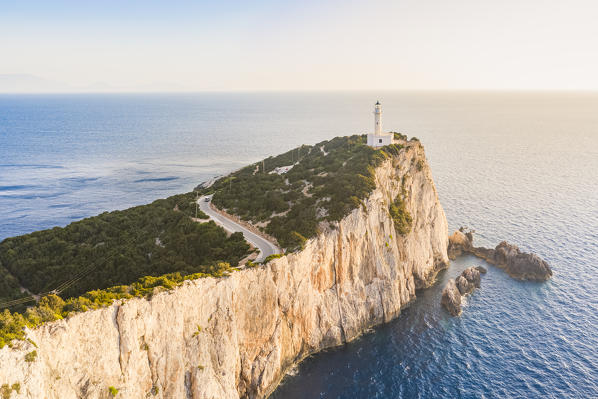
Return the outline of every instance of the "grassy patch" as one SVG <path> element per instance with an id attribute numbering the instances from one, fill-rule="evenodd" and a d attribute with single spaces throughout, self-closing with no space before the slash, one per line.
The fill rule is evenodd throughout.
<path id="1" fill-rule="evenodd" d="M 108 387 L 109 394 L 113 397 L 116 397 L 119 391 L 118 389 L 113 386 L 109 386 L 111 387 Z"/>

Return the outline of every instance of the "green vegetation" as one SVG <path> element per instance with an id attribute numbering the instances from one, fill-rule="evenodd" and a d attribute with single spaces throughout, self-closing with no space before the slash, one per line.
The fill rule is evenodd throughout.
<path id="1" fill-rule="evenodd" d="M 25 359 L 26 362 L 34 362 L 37 358 L 37 352 L 38 351 L 34 350 L 33 351 L 26 354 Z"/>
<path id="2" fill-rule="evenodd" d="M 0 386 L 0 394 L 2 398 L 3 399 L 10 399 L 11 395 L 12 395 L 12 391 L 11 387 L 7 384 L 2 384 L 4 385 Z"/>
<path id="3" fill-rule="evenodd" d="M 157 276 L 174 272 L 189 274 L 200 272 L 208 274 L 210 266 L 220 262 L 225 262 L 235 265 L 248 254 L 249 247 L 241 233 L 232 234 L 229 238 L 224 230 L 212 222 L 206 223 L 195 223 L 189 217 L 190 212 L 195 216 L 195 208 L 190 205 L 195 200 L 196 194 L 189 193 L 155 201 L 151 204 L 103 214 L 73 223 L 63 228 L 56 228 L 7 239 L 0 243 L 0 289 L 5 300 L 27 296 L 18 290 L 20 284 L 33 293 L 47 293 L 59 287 L 63 298 L 78 296 L 88 291 L 123 284 L 129 284 L 143 276 Z"/>
<path id="4" fill-rule="evenodd" d="M 2 302 L 26 296 L 28 294 L 21 293 L 20 286 L 18 279 L 10 273 L 7 269 L 2 266 L 2 262 L 0 260 L 0 302 Z"/>
<path id="5" fill-rule="evenodd" d="M 285 255 L 282 254 L 274 254 L 267 256 L 262 262 L 262 264 L 267 264 L 270 260 L 280 258 Z"/>
<path id="6" fill-rule="evenodd" d="M 407 141 L 408 139 L 406 135 L 396 132 L 390 132 L 394 134 L 394 139 L 398 140 L 402 140 Z"/>
<path id="7" fill-rule="evenodd" d="M 306 240 L 317 235 L 320 222 L 337 222 L 362 203 L 375 187 L 374 170 L 384 159 L 398 154 L 402 147 L 398 144 L 390 145 L 377 150 L 367 146 L 365 136 L 355 136 L 339 137 L 310 146 L 303 146 L 280 155 L 246 167 L 215 182 L 209 191 L 214 193 L 213 201 L 215 205 L 254 223 L 267 223 L 264 231 L 276 238 L 281 246 L 286 248 L 287 252 L 300 249 Z M 285 174 L 279 175 L 271 172 L 277 167 L 294 164 L 294 167 Z M 261 167 L 265 164 L 265 172 Z"/>
<path id="8" fill-rule="evenodd" d="M 199 335 L 201 333 L 202 329 L 200 325 L 197 325 L 197 330 L 194 332 L 193 337 L 195 337 Z"/>
<path id="9" fill-rule="evenodd" d="M 118 389 L 113 386 L 111 386 L 107 388 L 109 392 L 112 397 L 116 397 L 119 391 Z"/>
<path id="10" fill-rule="evenodd" d="M 2 384 L 0 387 L 0 398 L 3 399 L 10 399 L 11 396 L 13 391 L 17 393 L 17 394 L 21 394 L 20 393 L 21 386 L 19 382 L 15 383 L 13 383 L 11 387 L 9 384 Z"/>
<path id="11" fill-rule="evenodd" d="M 412 222 L 412 218 L 410 214 L 405 207 L 405 203 L 403 199 L 401 193 L 397 197 L 389 207 L 389 212 L 393 220 L 395 229 L 399 235 L 406 235 L 411 230 Z"/>
<path id="12" fill-rule="evenodd" d="M 192 217 L 203 219 L 208 216 L 197 210 L 196 199 L 199 194 L 214 193 L 213 204 L 254 223 L 261 223 L 265 232 L 275 237 L 288 253 L 301 249 L 306 241 L 317 234 L 322 223 L 331 227 L 363 202 L 375 187 L 374 171 L 384 160 L 399 154 L 403 145 L 394 144 L 376 150 L 366 145 L 365 136 L 340 137 L 311 146 L 304 146 L 249 166 L 216 181 L 212 187 L 155 201 L 150 204 L 119 211 L 109 212 L 73 223 L 63 228 L 54 228 L 0 241 L 0 304 L 36 293 L 42 297 L 35 306 L 27 308 L 21 302 L 11 303 L 13 312 L 6 309 L 0 313 L 0 349 L 14 339 L 25 339 L 23 329 L 66 317 L 74 313 L 110 305 L 114 300 L 145 296 L 180 285 L 186 280 L 210 276 L 227 276 L 238 262 L 249 254 L 249 246 L 240 232 L 230 235 L 212 222 L 202 223 L 193 222 Z M 411 226 L 411 218 L 401 201 L 395 201 L 390 210 L 399 234 L 406 234 Z M 293 168 L 286 174 L 269 173 L 278 167 L 293 164 Z M 262 264 L 284 255 L 271 255 Z M 34 362 L 37 351 L 26 355 Z M 395 132 L 395 137 L 404 139 L 403 135 Z M 258 265 L 249 261 L 249 267 Z"/>
<path id="13" fill-rule="evenodd" d="M 36 326 L 65 317 L 72 313 L 109 305 L 113 300 L 148 295 L 156 290 L 173 288 L 186 279 L 210 276 L 219 277 L 231 272 L 230 264 L 236 264 L 249 253 L 249 246 L 240 232 L 228 236 L 224 230 L 212 222 L 194 223 L 189 216 L 195 216 L 195 193 L 187 193 L 155 201 L 151 204 L 103 214 L 73 223 L 63 228 L 54 228 L 4 240 L 0 244 L 0 302 L 29 296 L 21 291 L 21 286 L 34 293 L 42 293 L 42 297 L 37 305 L 26 309 L 23 303 L 13 307 L 14 313 L 6 309 L 0 315 L 0 348 L 14 339 L 24 339 L 23 328 Z M 208 217 L 197 213 L 200 218 Z"/>
<path id="14" fill-rule="evenodd" d="M 51 294 L 41 299 L 38 305 L 27 309 L 24 313 L 15 312 L 11 313 L 7 308 L 0 315 L 0 349 L 14 339 L 24 340 L 24 327 L 33 328 L 47 322 L 64 318 L 73 313 L 94 309 L 110 305 L 114 300 L 145 296 L 161 291 L 171 289 L 180 285 L 185 281 L 210 276 L 220 277 L 229 275 L 232 269 L 228 263 L 219 263 L 208 268 L 205 273 L 196 273 L 185 276 L 178 272 L 157 277 L 149 276 L 142 277 L 136 282 L 130 285 L 123 285 L 112 287 L 102 290 L 94 290 L 76 298 L 71 298 L 65 301 L 57 295 Z M 33 356 L 32 362 L 38 354 L 34 351 L 35 355 L 27 354 Z"/>

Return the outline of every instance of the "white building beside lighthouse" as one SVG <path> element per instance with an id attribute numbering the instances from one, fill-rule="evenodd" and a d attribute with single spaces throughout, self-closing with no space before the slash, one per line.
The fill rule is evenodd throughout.
<path id="1" fill-rule="evenodd" d="M 375 127 L 374 132 L 367 135 L 367 145 L 374 147 L 380 147 L 391 144 L 393 143 L 394 133 L 382 133 L 382 117 L 381 104 L 377 101 L 375 105 L 374 112 Z"/>

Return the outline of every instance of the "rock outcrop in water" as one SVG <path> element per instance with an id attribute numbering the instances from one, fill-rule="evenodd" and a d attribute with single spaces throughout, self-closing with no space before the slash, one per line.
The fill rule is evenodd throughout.
<path id="1" fill-rule="evenodd" d="M 190 281 L 173 290 L 156 294 L 150 299 L 137 298 L 117 302 L 106 308 L 78 314 L 28 331 L 30 342 L 20 341 L 0 349 L 0 384 L 20 384 L 19 394 L 13 390 L 12 399 L 39 399 L 110 398 L 110 386 L 118 398 L 262 398 L 272 392 L 290 367 L 308 355 L 352 340 L 371 327 L 394 319 L 415 297 L 415 289 L 430 284 L 437 272 L 447 265 L 448 228 L 421 145 L 413 140 L 398 157 L 386 160 L 376 171 L 376 187 L 365 202 L 338 223 L 307 242 L 303 250 L 272 261 L 265 266 L 240 270 L 225 278 L 207 278 Z M 411 230 L 403 236 L 396 233 L 388 206 L 397 195 L 404 195 L 406 208 L 413 218 Z"/>
<path id="2" fill-rule="evenodd" d="M 486 261 L 503 269 L 512 277 L 521 280 L 544 281 L 548 279 L 552 276 L 552 271 L 549 264 L 534 254 L 521 252 L 517 246 L 508 243 L 504 241 L 497 245 L 495 249 L 491 249 L 473 246 L 473 232 L 462 229 L 455 231 L 449 238 L 449 247 L 448 252 L 449 258 L 454 259 L 463 253 L 470 253 Z"/>
<path id="3" fill-rule="evenodd" d="M 480 273 L 485 273 L 485 268 L 472 266 L 464 270 L 461 275 L 454 279 L 450 279 L 447 283 L 442 292 L 441 303 L 452 316 L 458 316 L 461 312 L 461 297 L 465 295 L 470 294 L 477 288 L 481 288 L 481 277 Z"/>
<path id="4" fill-rule="evenodd" d="M 454 279 L 450 279 L 447 283 L 442 292 L 441 303 L 447 310 L 452 316 L 458 316 L 461 312 L 461 295 L 459 290 Z"/>

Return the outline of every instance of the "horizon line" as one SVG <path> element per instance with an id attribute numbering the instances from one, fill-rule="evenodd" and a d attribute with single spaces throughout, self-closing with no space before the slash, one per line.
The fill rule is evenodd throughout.
<path id="1" fill-rule="evenodd" d="M 540 89 L 536 88 L 510 88 L 506 89 L 490 88 L 451 88 L 433 89 L 425 88 L 415 89 L 412 88 L 408 89 L 225 89 L 178 91 L 174 90 L 154 91 L 137 91 L 133 90 L 127 91 L 44 91 L 37 92 L 33 91 L 0 91 L 0 95 L 83 95 L 90 94 L 99 95 L 104 94 L 108 95 L 121 94 L 196 94 L 219 93 L 309 93 L 352 92 L 438 92 L 442 93 L 457 92 L 473 93 L 482 92 L 505 93 L 592 93 L 598 93 L 598 89 L 582 89 L 544 88 Z"/>

